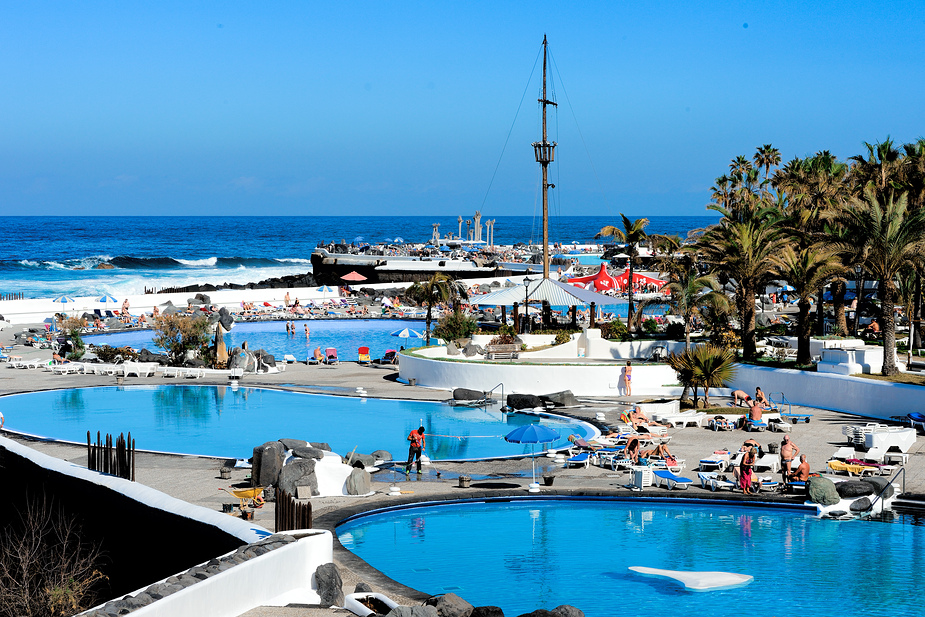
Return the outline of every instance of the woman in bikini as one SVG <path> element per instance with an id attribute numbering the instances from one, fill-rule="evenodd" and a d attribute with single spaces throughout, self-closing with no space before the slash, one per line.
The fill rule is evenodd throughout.
<path id="1" fill-rule="evenodd" d="M 632 369 L 631 362 L 627 361 L 625 366 L 624 373 L 626 388 L 626 395 L 631 397 L 632 393 L 631 381 L 632 379 Z"/>

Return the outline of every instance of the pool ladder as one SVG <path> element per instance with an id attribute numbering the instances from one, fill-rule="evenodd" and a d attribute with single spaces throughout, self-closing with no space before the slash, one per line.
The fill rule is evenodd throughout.
<path id="1" fill-rule="evenodd" d="M 504 383 L 499 383 L 491 389 L 483 392 L 484 396 L 484 400 L 491 400 L 491 396 L 500 386 L 501 390 L 501 405 L 502 403 L 501 412 L 507 411 L 506 404 L 506 400 L 504 394 Z"/>

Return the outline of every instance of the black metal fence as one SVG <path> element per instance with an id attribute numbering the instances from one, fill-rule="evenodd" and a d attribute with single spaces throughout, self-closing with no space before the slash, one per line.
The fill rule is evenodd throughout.
<path id="1" fill-rule="evenodd" d="M 88 469 L 114 475 L 128 480 L 135 481 L 135 443 L 129 432 L 127 439 L 121 432 L 114 444 L 111 435 L 107 434 L 104 443 L 98 430 L 96 444 L 92 443 L 91 431 L 87 431 Z"/>

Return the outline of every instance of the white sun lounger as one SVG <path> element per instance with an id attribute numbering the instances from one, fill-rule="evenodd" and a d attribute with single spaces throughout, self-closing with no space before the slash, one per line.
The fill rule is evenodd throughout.
<path id="1" fill-rule="evenodd" d="M 55 365 L 51 367 L 53 374 L 60 375 L 65 375 L 81 373 L 84 371 L 84 365 L 80 363 L 64 363 L 66 364 Z"/>
<path id="2" fill-rule="evenodd" d="M 658 487 L 664 485 L 670 490 L 675 488 L 686 489 L 693 481 L 691 479 L 679 476 L 667 470 L 662 470 L 657 469 L 653 470 L 654 482 Z"/>
<path id="3" fill-rule="evenodd" d="M 718 473 L 714 472 L 699 472 L 698 476 L 700 480 L 702 488 L 707 489 L 708 487 L 711 491 L 715 491 L 725 489 L 733 490 L 735 487 L 735 483 L 731 481 L 720 479 Z"/>

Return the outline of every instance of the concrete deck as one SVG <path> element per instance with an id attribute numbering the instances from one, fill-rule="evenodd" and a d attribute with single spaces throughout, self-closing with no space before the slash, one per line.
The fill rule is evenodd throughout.
<path id="1" fill-rule="evenodd" d="M 358 507 L 370 509 L 406 500 L 436 500 L 481 495 L 525 494 L 530 480 L 531 459 L 527 458 L 493 462 L 440 463 L 428 467 L 421 478 L 385 470 L 373 475 L 373 497 L 329 497 L 312 499 L 316 526 L 331 528 L 349 511 Z M 347 362 L 334 366 L 288 365 L 285 373 L 244 377 L 241 385 L 275 387 L 300 391 L 353 396 L 356 386 L 363 386 L 371 397 L 435 401 L 445 400 L 450 393 L 396 383 L 396 367 L 364 367 Z M 227 462 L 221 459 L 138 453 L 136 464 L 137 481 L 186 501 L 220 511 L 222 504 L 234 501 L 221 488 L 247 480 L 249 470 L 233 470 L 231 481 L 219 479 L 219 470 Z M 795 411 L 815 414 L 811 423 L 795 425 L 790 437 L 808 457 L 814 471 L 823 471 L 827 458 L 845 442 L 840 427 L 867 421 L 862 418 L 823 410 L 798 407 Z M 681 475 L 695 479 L 698 461 L 719 448 L 737 449 L 748 436 L 764 444 L 781 441 L 778 433 L 717 432 L 693 427 L 668 431 L 673 437 L 668 447 L 675 456 L 687 462 Z M 630 475 L 599 468 L 564 469 L 551 464 L 551 459 L 538 458 L 538 472 L 554 468 L 556 478 L 553 487 L 541 489 L 545 492 L 637 496 L 624 487 Z M 115 377 L 84 375 L 57 375 L 38 369 L 11 369 L 0 363 L 0 395 L 50 389 L 114 385 Z M 361 579 L 401 603 L 419 604 L 420 595 L 370 571 L 363 563 L 337 545 L 334 556 L 344 575 L 344 593 L 350 593 Z M 568 414 L 592 420 L 599 411 L 605 414 L 606 423 L 615 423 L 621 411 L 640 396 L 605 399 L 582 399 L 582 407 L 564 410 Z M 910 452 L 905 479 L 905 490 L 925 493 L 925 439 L 920 439 Z M 23 439 L 29 446 L 45 453 L 83 466 L 86 462 L 85 446 Z M 343 610 L 300 607 L 267 607 L 246 612 L 247 617 L 344 614 Z M 272 530 L 274 522 L 274 504 L 270 503 L 256 512 L 255 522 Z M 13 353 L 28 358 L 50 358 L 50 351 L 19 347 Z M 149 384 L 178 383 L 159 376 L 147 378 L 126 378 L 125 384 Z M 472 475 L 474 485 L 488 482 L 488 486 L 458 489 L 458 474 Z M 708 497 L 712 494 L 699 488 L 699 483 L 684 492 L 671 492 L 679 496 Z M 388 485 L 400 481 L 402 489 L 413 493 L 396 497 L 387 496 Z M 190 381 L 196 384 L 228 384 L 223 376 Z M 11 330 L 0 332 L 0 340 L 6 346 L 12 339 Z M 669 495 L 666 488 L 641 494 Z M 405 450 L 391 450 L 396 459 L 404 458 Z M 404 444 L 402 435 L 395 444 Z"/>

